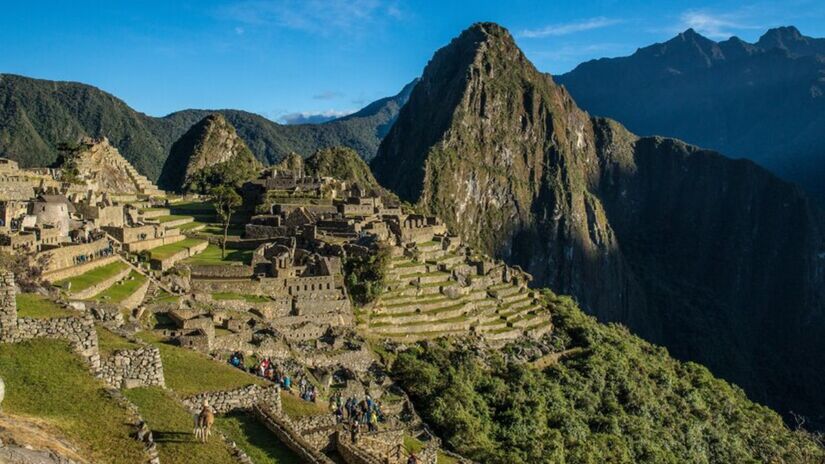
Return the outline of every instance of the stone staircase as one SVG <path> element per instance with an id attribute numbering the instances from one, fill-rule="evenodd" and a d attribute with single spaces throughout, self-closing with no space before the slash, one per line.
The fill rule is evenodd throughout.
<path id="1" fill-rule="evenodd" d="M 120 157 L 122 161 L 121 165 L 135 184 L 140 194 L 146 195 L 152 197 L 160 197 L 165 196 L 165 192 L 161 190 L 146 177 L 138 172 L 125 158 Z"/>

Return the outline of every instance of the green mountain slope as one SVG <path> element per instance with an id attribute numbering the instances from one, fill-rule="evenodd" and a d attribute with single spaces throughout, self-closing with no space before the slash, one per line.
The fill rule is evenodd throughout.
<path id="1" fill-rule="evenodd" d="M 443 340 L 419 345 L 399 355 L 393 366 L 393 374 L 411 396 L 419 412 L 452 449 L 469 458 L 490 464 L 553 463 L 737 463 L 753 462 L 816 463 L 825 459 L 825 451 L 808 433 L 790 431 L 777 413 L 749 401 L 743 391 L 715 377 L 703 366 L 675 361 L 666 351 L 634 336 L 621 326 L 600 324 L 582 313 L 569 298 L 558 298 L 548 292 L 545 297 L 554 314 L 554 333 L 551 345 L 527 341 L 500 351 L 485 352 L 463 343 L 451 343 Z M 519 361 L 524 359 L 536 359 L 529 365 Z"/>
<path id="2" fill-rule="evenodd" d="M 536 284 L 576 297 L 584 309 L 606 321 L 620 321 L 645 338 L 668 348 L 676 357 L 700 362 L 721 376 L 743 387 L 751 397 L 774 407 L 788 416 L 791 411 L 807 416 L 810 422 L 825 427 L 825 372 L 819 368 L 825 361 L 825 221 L 799 190 L 748 161 L 734 161 L 672 139 L 639 138 L 614 121 L 592 117 L 578 108 L 567 91 L 531 65 L 505 29 L 485 22 L 471 27 L 434 55 L 371 165 L 378 181 L 402 197 L 441 217 L 450 229 L 474 245 L 534 274 Z"/>
<path id="3" fill-rule="evenodd" d="M 255 114 L 234 110 L 187 110 L 156 118 L 137 112 L 112 95 L 91 86 L 78 83 L 41 80 L 8 74 L 0 74 L 0 155 L 17 160 L 24 166 L 44 166 L 53 163 L 57 156 L 57 147 L 60 143 L 76 141 L 80 136 L 105 137 L 142 173 L 153 180 L 157 180 L 171 147 L 190 127 L 210 114 L 220 112 L 234 127 L 260 161 L 269 164 L 276 162 L 292 151 L 308 156 L 320 148 L 335 146 L 346 146 L 354 149 L 365 159 L 372 159 L 381 140 L 416 83 L 412 81 L 396 96 L 380 100 L 347 117 L 316 125 L 281 125 Z"/>

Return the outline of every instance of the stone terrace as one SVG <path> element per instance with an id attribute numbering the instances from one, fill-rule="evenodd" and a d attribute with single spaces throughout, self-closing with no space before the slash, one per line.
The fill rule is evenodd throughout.
<path id="1" fill-rule="evenodd" d="M 412 341 L 448 335 L 461 335 L 472 331 L 492 341 L 502 341 L 514 339 L 523 335 L 539 337 L 552 329 L 550 313 L 538 303 L 524 280 L 508 275 L 514 273 L 502 265 L 483 272 L 483 264 L 471 265 L 471 260 L 463 254 L 465 249 L 453 250 L 445 240 L 437 237 L 434 241 L 417 244 L 405 250 L 395 249 L 399 254 L 392 260 L 388 284 L 389 290 L 380 297 L 368 311 L 362 325 L 370 334 L 406 341 Z"/>

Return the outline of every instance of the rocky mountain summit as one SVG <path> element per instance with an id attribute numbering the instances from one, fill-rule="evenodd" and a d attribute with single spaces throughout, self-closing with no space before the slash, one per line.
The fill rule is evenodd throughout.
<path id="1" fill-rule="evenodd" d="M 556 82 L 564 85 L 582 108 L 594 114 L 617 119 L 634 132 L 647 135 L 667 135 L 720 151 L 726 155 L 751 159 L 783 177 L 800 184 L 821 203 L 825 196 L 821 180 L 825 174 L 825 106 L 823 78 L 825 71 L 825 40 L 804 36 L 796 27 L 780 27 L 768 31 L 754 44 L 735 37 L 717 43 L 690 29 L 665 42 L 638 49 L 632 56 L 594 60 L 583 63 L 570 72 L 556 77 Z"/>
<path id="2" fill-rule="evenodd" d="M 748 161 L 736 161 L 673 139 L 636 136 L 615 121 L 591 116 L 578 107 L 569 93 L 528 61 L 506 30 L 490 22 L 474 25 L 434 55 L 372 163 L 377 180 L 403 198 L 442 218 L 449 228 L 473 245 L 523 268 L 535 277 L 534 283 L 571 295 L 601 320 L 622 322 L 647 339 L 663 344 L 678 357 L 702 362 L 718 374 L 742 386 L 751 397 L 787 413 L 796 412 L 822 424 L 825 415 L 819 386 L 825 381 L 821 369 L 825 323 L 825 221 L 821 212 L 796 188 Z"/>
<path id="3" fill-rule="evenodd" d="M 223 115 L 216 113 L 206 117 L 189 129 L 172 147 L 159 179 L 159 185 L 169 190 L 190 190 L 196 178 L 219 165 L 230 163 L 244 167 L 251 171 L 259 169 L 260 165 L 243 140 L 237 134 L 236 130 L 226 119 Z"/>

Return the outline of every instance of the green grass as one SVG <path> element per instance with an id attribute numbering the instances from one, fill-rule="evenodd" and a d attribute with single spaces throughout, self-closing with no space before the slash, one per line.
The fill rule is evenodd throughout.
<path id="1" fill-rule="evenodd" d="M 223 225 L 218 223 L 206 223 L 204 228 L 198 233 L 223 237 Z M 228 236 L 240 236 L 244 234 L 245 230 L 245 225 L 237 224 L 230 224 L 230 225 L 227 231 Z"/>
<path id="2" fill-rule="evenodd" d="M 266 381 L 244 372 L 227 364 L 216 361 L 198 352 L 157 341 L 149 334 L 139 334 L 145 340 L 157 346 L 160 350 L 163 363 L 166 386 L 183 396 L 190 396 L 201 392 L 237 389 L 252 384 L 267 385 Z"/>
<path id="3" fill-rule="evenodd" d="M 194 220 L 195 219 L 191 216 L 171 214 L 169 215 L 160 216 L 156 218 L 161 224 L 174 221 L 185 219 L 190 219 Z"/>
<path id="4" fill-rule="evenodd" d="M 69 284 L 71 285 L 69 292 L 74 293 L 79 292 L 108 279 L 113 277 L 127 268 L 127 264 L 119 260 L 108 264 L 91 270 L 80 275 L 56 282 L 56 285 L 67 289 Z"/>
<path id="5" fill-rule="evenodd" d="M 227 249 L 225 258 L 221 258 L 221 248 L 216 245 L 210 244 L 203 252 L 196 255 L 185 260 L 184 263 L 198 265 L 220 265 L 235 262 L 240 262 L 246 264 L 250 264 L 253 250 L 237 250 Z"/>
<path id="6" fill-rule="evenodd" d="M 197 441 L 192 433 L 193 429 L 193 419 L 189 412 L 173 398 L 161 388 L 152 387 L 126 390 L 123 394 L 137 405 L 148 426 L 152 430 L 154 439 L 157 445 L 160 459 L 163 464 L 211 463 L 220 464 L 236 464 L 227 446 L 214 431 L 208 442 L 204 444 Z"/>
<path id="7" fill-rule="evenodd" d="M 281 442 L 276 439 L 272 433 L 253 417 L 248 414 L 238 413 L 234 413 L 216 418 L 216 427 L 221 431 L 250 457 L 257 464 L 297 464 L 303 462 Z"/>
<path id="8" fill-rule="evenodd" d="M 242 294 L 231 292 L 218 292 L 212 294 L 213 299 L 218 301 L 225 300 L 243 300 L 252 303 L 258 303 L 269 302 L 273 300 L 269 297 L 258 295 Z"/>
<path id="9" fill-rule="evenodd" d="M 6 396 L 2 405 L 4 413 L 38 418 L 70 439 L 92 463 L 132 464 L 145 461 L 141 444 L 129 436 L 132 431 L 131 420 L 127 412 L 104 392 L 103 383 L 92 376 L 80 358 L 73 354 L 68 344 L 60 341 L 40 339 L 21 343 L 0 345 L 0 375 L 6 383 Z"/>
<path id="10" fill-rule="evenodd" d="M 283 391 L 281 392 L 282 406 L 283 410 L 289 417 L 294 418 L 316 415 L 329 414 L 329 410 L 324 402 L 320 400 L 315 403 L 305 401 L 293 394 Z"/>
<path id="11" fill-rule="evenodd" d="M 161 260 L 165 259 L 175 254 L 184 250 L 200 244 L 204 242 L 204 240 L 196 239 L 185 239 L 175 243 L 160 246 L 149 250 L 151 258 Z"/>
<path id="12" fill-rule="evenodd" d="M 129 349 L 135 349 L 141 346 L 128 340 L 112 332 L 104 327 L 97 325 L 96 330 L 98 336 L 99 350 L 102 358 L 106 357 L 115 351 Z"/>
<path id="13" fill-rule="evenodd" d="M 77 316 L 78 313 L 63 308 L 59 306 L 51 300 L 39 294 L 21 293 L 16 294 L 16 300 L 18 311 L 18 317 L 27 317 L 39 319 L 64 317 L 69 316 Z"/>
<path id="14" fill-rule="evenodd" d="M 180 299 L 180 295 L 171 294 L 162 290 L 153 300 L 152 298 L 152 303 L 176 303 Z"/>
<path id="15" fill-rule="evenodd" d="M 403 438 L 403 445 L 405 449 L 408 453 L 420 453 L 424 448 L 424 443 L 414 437 L 405 434 Z"/>
<path id="16" fill-rule="evenodd" d="M 95 297 L 96 300 L 112 303 L 119 303 L 121 302 L 133 294 L 142 286 L 146 283 L 147 277 L 133 270 L 126 279 L 116 283 Z"/>
<path id="17" fill-rule="evenodd" d="M 196 229 L 205 227 L 207 224 L 197 221 L 193 221 L 188 223 L 178 226 L 177 227 L 181 233 L 187 232 Z"/>

